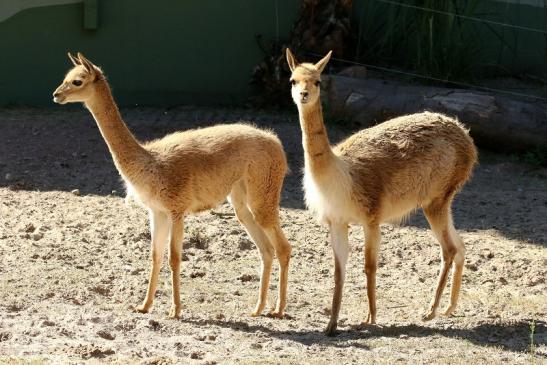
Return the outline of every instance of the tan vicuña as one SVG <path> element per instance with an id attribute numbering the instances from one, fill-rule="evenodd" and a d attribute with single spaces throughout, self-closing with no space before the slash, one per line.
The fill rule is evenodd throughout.
<path id="1" fill-rule="evenodd" d="M 110 88 L 102 71 L 79 53 L 77 57 L 68 54 L 74 65 L 53 95 L 56 103 L 83 102 L 93 115 L 102 135 L 108 146 L 116 166 L 127 186 L 128 193 L 149 210 L 151 231 L 151 269 L 148 288 L 145 301 L 135 309 L 140 312 L 148 312 L 154 300 L 165 245 L 169 242 L 169 263 L 172 275 L 173 301 L 170 316 L 179 317 L 181 313 L 180 291 L 180 267 L 183 236 L 183 220 L 185 215 L 213 208 L 223 202 L 228 196 L 239 220 L 258 247 L 262 262 L 259 294 L 256 306 L 251 315 L 256 316 L 262 312 L 266 304 L 273 257 L 276 253 L 280 266 L 279 289 L 277 303 L 271 314 L 279 317 L 283 316 L 286 301 L 287 279 L 291 248 L 280 227 L 279 214 L 280 193 L 287 168 L 286 157 L 279 139 L 272 133 L 243 124 L 221 125 L 171 134 L 161 139 L 142 144 L 135 139 L 124 123 L 112 96 Z"/>
<path id="2" fill-rule="evenodd" d="M 417 208 L 421 207 L 441 247 L 441 268 L 437 288 L 430 309 L 423 319 L 428 320 L 435 317 L 442 292 L 446 284 L 449 268 L 454 265 L 450 304 L 444 313 L 449 316 L 456 308 L 461 284 L 465 250 L 464 245 L 452 223 L 451 204 L 455 195 L 469 178 L 477 159 L 477 151 L 467 131 L 457 120 L 441 114 L 427 112 L 399 117 L 358 132 L 336 146 L 331 148 L 323 120 L 320 97 L 320 75 L 331 57 L 331 52 L 315 64 L 298 62 L 287 48 L 287 60 L 291 71 L 292 97 L 298 108 L 305 155 L 305 168 L 304 185 L 307 206 L 329 227 L 335 259 L 335 284 L 330 321 L 326 330 L 328 335 L 335 334 L 341 301 L 347 260 L 349 255 L 348 234 L 348 224 L 355 223 L 363 226 L 365 233 L 365 267 L 369 312 L 366 323 L 374 324 L 376 320 L 376 275 L 380 237 L 380 223 L 399 220 Z"/>

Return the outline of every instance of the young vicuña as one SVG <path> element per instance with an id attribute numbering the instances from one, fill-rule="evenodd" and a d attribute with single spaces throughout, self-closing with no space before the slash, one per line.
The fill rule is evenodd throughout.
<path id="1" fill-rule="evenodd" d="M 422 208 L 435 236 L 440 243 L 442 263 L 436 291 L 430 308 L 424 319 L 429 320 L 435 317 L 450 267 L 454 266 L 450 302 L 444 313 L 449 316 L 456 308 L 461 284 L 465 250 L 464 245 L 452 224 L 451 205 L 455 195 L 469 178 L 477 159 L 477 151 L 468 133 L 458 121 L 441 114 L 427 112 L 399 117 L 358 132 L 334 147 L 330 146 L 323 120 L 320 96 L 320 75 L 330 58 L 331 52 L 315 64 L 298 62 L 287 48 L 287 59 L 291 71 L 292 97 L 298 108 L 305 155 L 305 167 L 304 186 L 307 206 L 329 227 L 335 262 L 335 284 L 331 315 L 326 333 L 332 335 L 336 330 L 349 251 L 348 242 L 348 224 L 354 223 L 363 225 L 365 234 L 365 266 L 369 311 L 366 323 L 374 324 L 376 320 L 376 300 L 375 296 L 377 261 L 380 239 L 380 222 L 399 220 L 418 207 Z"/>
<path id="2" fill-rule="evenodd" d="M 171 134 L 161 139 L 142 144 L 137 141 L 125 125 L 112 96 L 111 91 L 103 72 L 80 53 L 75 57 L 68 54 L 74 66 L 67 74 L 63 82 L 54 92 L 54 101 L 61 104 L 72 102 L 83 102 L 92 114 L 112 155 L 115 165 L 127 186 L 128 194 L 148 208 L 150 217 L 151 237 L 151 269 L 145 301 L 135 310 L 145 313 L 151 308 L 155 294 L 165 246 L 169 240 L 170 266 L 172 277 L 173 303 L 170 313 L 170 317 L 179 317 L 181 313 L 180 292 L 180 266 L 183 235 L 183 220 L 185 215 L 213 208 L 224 201 L 228 196 L 239 220 L 258 247 L 262 262 L 259 294 L 256 306 L 251 315 L 258 316 L 265 308 L 273 257 L 276 253 L 280 266 L 279 289 L 277 303 L 271 314 L 275 316 L 283 316 L 286 301 L 287 279 L 291 248 L 280 227 L 279 214 L 280 193 L 287 168 L 286 158 L 281 144 L 277 137 L 272 133 L 243 124 L 221 125 Z"/>

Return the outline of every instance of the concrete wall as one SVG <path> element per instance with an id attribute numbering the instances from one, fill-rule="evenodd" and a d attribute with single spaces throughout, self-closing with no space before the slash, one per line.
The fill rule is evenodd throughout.
<path id="1" fill-rule="evenodd" d="M 14 104 L 51 105 L 51 92 L 61 81 L 70 64 L 66 56 L 67 51 L 80 51 L 103 68 L 112 84 L 115 96 L 121 104 L 142 104 L 169 105 L 187 103 L 229 103 L 242 101 L 249 92 L 248 82 L 252 69 L 264 56 L 254 41 L 256 33 L 272 38 L 286 38 L 300 2 L 288 0 L 234 0 L 146 1 L 124 0 L 2 0 L 0 7 L 0 106 Z"/>

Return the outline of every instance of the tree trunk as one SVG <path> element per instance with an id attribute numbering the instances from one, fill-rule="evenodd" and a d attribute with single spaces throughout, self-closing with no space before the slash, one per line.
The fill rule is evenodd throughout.
<path id="1" fill-rule="evenodd" d="M 469 128 L 473 137 L 478 145 L 501 151 L 521 151 L 532 148 L 547 146 L 547 102 L 531 100 L 519 100 L 509 97 L 462 89 L 407 85 L 393 81 L 370 78 L 356 78 L 334 75 L 323 77 L 324 95 L 332 115 L 349 119 L 364 127 L 371 126 L 397 116 L 429 110 L 456 117 Z"/>

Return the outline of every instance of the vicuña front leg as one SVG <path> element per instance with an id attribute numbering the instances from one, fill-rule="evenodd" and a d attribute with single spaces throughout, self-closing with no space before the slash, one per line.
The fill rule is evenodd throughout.
<path id="1" fill-rule="evenodd" d="M 376 289 L 376 275 L 378 263 L 378 250 L 381 238 L 380 227 L 376 224 L 371 224 L 371 225 L 364 227 L 365 235 L 365 271 L 367 282 L 367 293 L 369 308 L 369 312 L 366 321 L 363 323 L 371 325 L 376 323 L 376 297 L 375 293 Z"/>
<path id="2" fill-rule="evenodd" d="M 164 213 L 158 212 L 150 211 L 151 247 L 151 267 L 148 287 L 145 299 L 141 305 L 135 308 L 135 310 L 141 313 L 147 313 L 152 305 L 156 291 L 159 273 L 161 268 L 163 256 L 169 232 L 168 217 Z"/>
<path id="3" fill-rule="evenodd" d="M 173 214 L 172 217 L 169 252 L 170 256 L 169 261 L 172 279 L 172 306 L 169 315 L 172 318 L 179 318 L 181 313 L 182 308 L 180 298 L 180 269 L 183 240 L 183 217 L 179 214 Z"/>
<path id="4" fill-rule="evenodd" d="M 346 266 L 349 253 L 348 234 L 348 228 L 347 224 L 330 224 L 330 233 L 331 245 L 334 251 L 335 269 L 335 285 L 332 303 L 330 320 L 325 332 L 329 336 L 333 336 L 337 328 L 337 323 L 342 299 L 344 282 L 345 280 Z"/>

